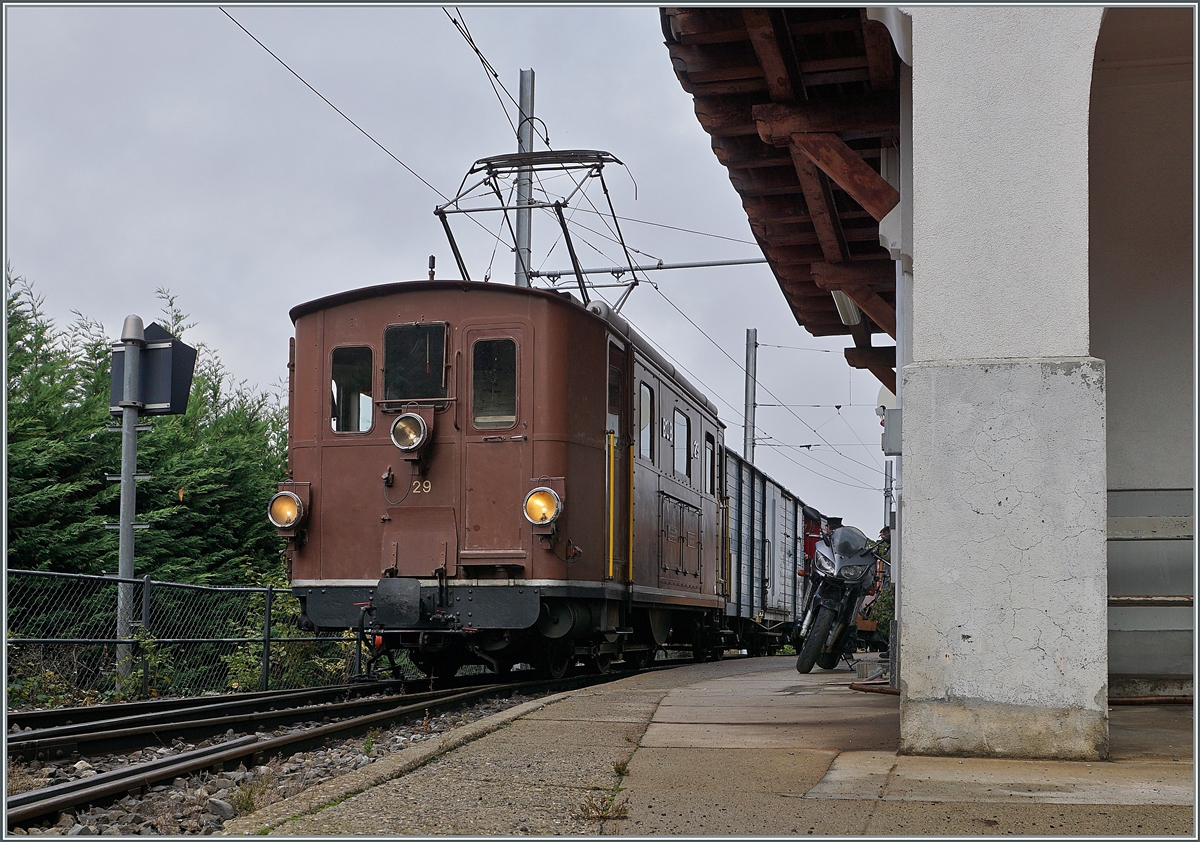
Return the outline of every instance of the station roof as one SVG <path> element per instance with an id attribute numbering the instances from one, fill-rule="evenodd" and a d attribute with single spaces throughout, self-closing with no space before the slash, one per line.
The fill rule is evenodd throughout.
<path id="1" fill-rule="evenodd" d="M 849 365 L 870 370 L 895 393 L 895 346 L 872 347 L 872 332 L 895 336 L 895 267 L 890 252 L 879 244 L 879 223 L 899 202 L 898 153 L 900 125 L 899 60 L 884 24 L 867 19 L 866 9 L 801 7 L 764 9 L 666 8 L 660 10 L 663 33 L 679 83 L 694 99 L 696 116 L 741 198 L 751 228 L 798 323 L 814 336 L 850 334 L 855 344 L 844 351 Z M 840 316 L 836 290 L 855 304 L 863 317 L 853 325 L 855 309 L 843 298 Z"/>

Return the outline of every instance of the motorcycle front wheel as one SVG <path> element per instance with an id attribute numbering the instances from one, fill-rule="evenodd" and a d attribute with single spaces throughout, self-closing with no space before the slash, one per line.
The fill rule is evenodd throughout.
<path id="1" fill-rule="evenodd" d="M 796 664 L 797 671 L 803 674 L 810 673 L 829 634 L 834 618 L 834 612 L 827 607 L 821 606 L 808 635 L 805 638 L 799 652 Z"/>

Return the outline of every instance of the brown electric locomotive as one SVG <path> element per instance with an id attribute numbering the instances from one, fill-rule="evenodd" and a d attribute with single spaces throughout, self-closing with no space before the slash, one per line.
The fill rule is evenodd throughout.
<path id="1" fill-rule="evenodd" d="M 662 646 L 690 646 L 699 658 L 716 656 L 738 640 L 731 623 L 727 513 L 722 505 L 723 431 L 714 406 L 602 301 L 582 305 L 564 293 L 495 284 L 455 281 L 414 281 L 349 291 L 297 306 L 290 313 L 296 332 L 289 365 L 289 474 L 269 506 L 270 519 L 287 539 L 288 572 L 308 629 L 360 629 L 374 660 L 405 649 L 426 674 L 453 674 L 463 663 L 481 663 L 500 673 L 526 662 L 557 676 L 581 662 L 605 671 L 614 660 L 640 666 Z M 805 532 L 793 514 L 793 562 Z"/>

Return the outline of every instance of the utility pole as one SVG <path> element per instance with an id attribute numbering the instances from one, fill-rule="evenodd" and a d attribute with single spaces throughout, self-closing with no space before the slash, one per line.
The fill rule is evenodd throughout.
<path id="1" fill-rule="evenodd" d="M 745 395 L 744 454 L 745 458 L 751 465 L 754 461 L 755 420 L 756 398 L 756 367 L 757 333 L 756 328 L 748 328 L 746 334 L 746 366 Z"/>
<path id="2" fill-rule="evenodd" d="M 532 197 L 532 168 L 521 166 L 518 170 L 517 184 L 516 239 L 515 286 L 530 287 L 529 275 L 531 255 L 531 210 L 528 206 Z M 534 69 L 521 69 L 520 74 L 518 141 L 518 153 L 528 153 L 533 151 L 534 82 Z"/>
<path id="3" fill-rule="evenodd" d="M 141 352 L 145 345 L 143 321 L 138 315 L 130 315 L 124 321 L 121 339 L 124 349 L 124 364 L 122 398 L 119 404 L 122 411 L 122 447 L 120 485 L 118 577 L 131 580 L 134 576 L 134 523 L 136 511 L 136 488 L 137 432 L 139 410 L 142 406 L 140 391 L 141 373 Z M 117 637 L 122 640 L 129 639 L 132 626 L 133 598 L 133 585 L 122 581 L 118 586 Z M 129 644 L 118 645 L 118 674 L 127 679 L 131 671 L 132 649 Z"/>
<path id="4" fill-rule="evenodd" d="M 893 463 L 890 459 L 885 461 L 884 507 L 884 524 L 890 528 L 894 527 L 892 514 L 893 494 Z"/>

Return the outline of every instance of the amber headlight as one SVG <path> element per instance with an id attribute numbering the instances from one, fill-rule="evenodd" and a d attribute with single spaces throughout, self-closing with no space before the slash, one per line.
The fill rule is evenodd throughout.
<path id="1" fill-rule="evenodd" d="M 422 417 L 412 412 L 400 415 L 393 423 L 391 429 L 391 439 L 394 445 L 404 452 L 410 452 L 415 450 L 425 443 L 428 433 L 427 425 Z"/>
<path id="2" fill-rule="evenodd" d="M 554 522 L 562 512 L 562 502 L 558 495 L 551 489 L 546 487 L 538 487 L 529 492 L 524 501 L 523 510 L 525 516 L 530 523 L 536 525 L 546 525 Z"/>
<path id="3" fill-rule="evenodd" d="M 303 504 L 297 495 L 288 491 L 278 492 L 271 500 L 268 509 L 268 518 L 275 527 L 282 529 L 291 528 L 301 520 L 304 514 Z"/>

